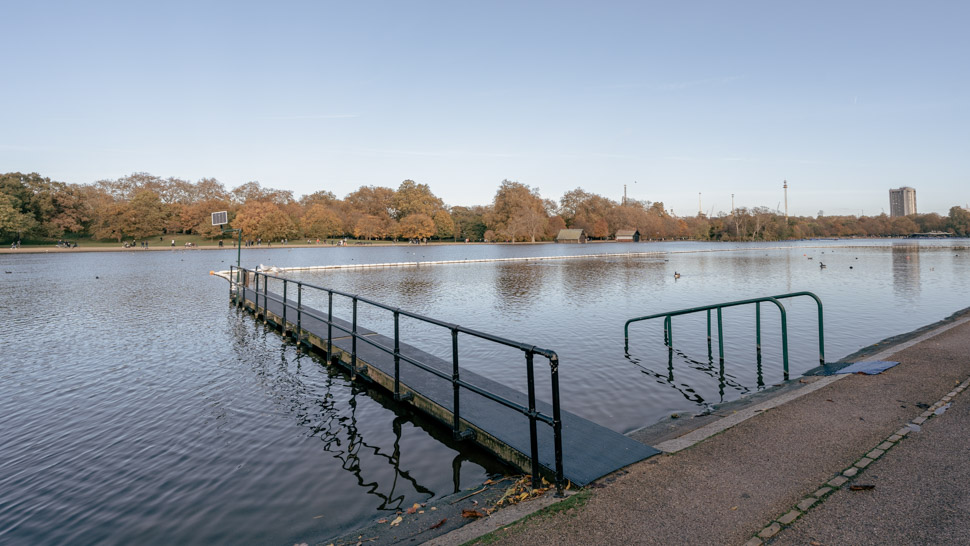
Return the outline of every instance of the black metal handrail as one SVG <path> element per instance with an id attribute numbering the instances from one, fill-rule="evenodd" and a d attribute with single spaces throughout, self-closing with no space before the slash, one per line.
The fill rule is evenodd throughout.
<path id="1" fill-rule="evenodd" d="M 671 351 L 673 347 L 672 317 L 704 311 L 707 313 L 707 334 L 708 346 L 710 351 L 712 338 L 711 331 L 711 310 L 717 310 L 718 345 L 720 362 L 724 361 L 722 310 L 724 308 L 750 304 L 754 303 L 756 307 L 756 339 L 757 353 L 760 359 L 761 349 L 761 311 L 760 306 L 762 302 L 770 302 L 777 306 L 780 312 L 784 376 L 787 380 L 789 373 L 789 361 L 787 327 L 787 312 L 779 300 L 803 296 L 814 298 L 818 308 L 819 358 L 820 364 L 824 364 L 824 347 L 823 308 L 821 300 L 814 293 L 803 291 L 771 296 L 734 301 L 690 308 L 681 310 L 659 313 L 627 320 L 624 326 L 625 350 L 629 353 L 629 327 L 631 323 L 658 318 L 664 318 L 664 331 L 665 343 Z"/>
<path id="2" fill-rule="evenodd" d="M 453 434 L 456 439 L 465 439 L 474 435 L 473 429 L 460 429 L 460 389 L 466 389 L 524 415 L 529 419 L 533 487 L 538 488 L 541 482 L 538 443 L 537 422 L 543 422 L 553 429 L 555 460 L 555 483 L 558 496 L 562 496 L 565 484 L 563 467 L 562 430 L 558 373 L 559 359 L 556 352 L 400 309 L 360 296 L 255 270 L 230 266 L 230 294 L 238 306 L 245 300 L 240 288 L 245 289 L 251 276 L 255 294 L 255 312 L 258 317 L 262 307 L 264 319 L 268 301 L 272 300 L 282 306 L 282 328 L 285 335 L 288 331 L 287 309 L 293 307 L 292 301 L 287 298 L 288 284 L 295 284 L 297 289 L 296 310 L 296 336 L 298 344 L 302 344 L 302 320 L 305 315 L 327 324 L 327 356 L 332 356 L 333 329 L 351 335 L 351 373 L 354 378 L 358 372 L 357 341 L 362 341 L 394 357 L 394 399 L 401 401 L 409 400 L 411 394 L 402 395 L 400 391 L 400 365 L 402 361 L 452 383 L 453 387 Z M 464 334 L 525 352 L 528 392 L 528 408 L 461 379 L 458 354 L 458 334 Z M 401 316 L 448 329 L 452 338 L 452 369 L 451 375 L 402 353 L 399 326 Z M 358 307 L 360 303 L 391 312 L 394 323 L 394 347 L 388 347 L 358 333 Z M 552 417 L 536 410 L 534 362 L 535 354 L 547 358 L 550 366 Z M 303 306 L 302 298 L 304 287 L 328 293 L 328 308 L 326 318 Z M 333 321 L 333 304 L 335 296 L 349 298 L 352 303 L 352 318 L 349 329 Z M 280 298 L 268 290 L 268 279 L 282 280 L 283 292 Z M 242 274 L 231 274 L 237 268 Z M 261 295 L 263 300 L 262 306 L 258 303 Z"/>

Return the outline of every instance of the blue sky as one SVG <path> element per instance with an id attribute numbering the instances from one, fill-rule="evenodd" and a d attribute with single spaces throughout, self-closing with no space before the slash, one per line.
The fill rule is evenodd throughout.
<path id="1" fill-rule="evenodd" d="M 526 183 L 553 200 L 576 186 L 620 200 L 625 183 L 631 198 L 660 201 L 679 215 L 696 215 L 700 193 L 704 212 L 730 211 L 732 192 L 737 206 L 777 208 L 783 200 L 782 180 L 789 181 L 789 210 L 794 215 L 888 213 L 888 188 L 915 186 L 919 212 L 945 212 L 953 205 L 970 203 L 970 84 L 970 2 L 255 2 L 3 2 L 0 54 L 5 83 L 0 88 L 0 171 L 35 171 L 60 181 L 86 183 L 142 172 L 190 179 L 214 176 L 230 188 L 252 180 L 301 195 L 325 188 L 341 197 L 363 185 L 397 186 L 407 178 L 426 184 L 449 205 L 488 204 L 503 178 Z"/>

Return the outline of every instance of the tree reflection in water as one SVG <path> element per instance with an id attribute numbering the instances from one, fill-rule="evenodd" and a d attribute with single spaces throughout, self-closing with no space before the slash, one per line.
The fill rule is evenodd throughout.
<path id="1" fill-rule="evenodd" d="M 325 451 L 339 461 L 339 468 L 353 476 L 357 486 L 380 500 L 377 510 L 397 511 L 416 501 L 461 491 L 461 463 L 470 462 L 494 477 L 509 470 L 479 449 L 452 439 L 447 428 L 396 402 L 382 391 L 364 384 L 351 381 L 349 374 L 335 366 L 327 366 L 324 359 L 314 354 L 296 350 L 292 343 L 280 343 L 276 366 L 258 359 L 253 362 L 253 370 L 278 404 L 302 427 L 308 429 L 310 436 L 319 438 Z M 417 480 L 411 470 L 402 464 L 402 441 L 408 424 L 428 435 L 437 443 L 455 452 L 450 462 L 452 478 L 450 491 L 438 492 Z M 373 416 L 376 408 L 392 413 L 392 419 L 373 419 L 358 416 L 361 411 L 369 412 L 368 417 Z M 322 366 L 321 382 L 314 382 L 303 366 Z M 272 336 L 276 333 L 270 328 L 258 328 L 257 336 Z M 422 460 L 424 452 L 409 453 L 411 460 Z"/>

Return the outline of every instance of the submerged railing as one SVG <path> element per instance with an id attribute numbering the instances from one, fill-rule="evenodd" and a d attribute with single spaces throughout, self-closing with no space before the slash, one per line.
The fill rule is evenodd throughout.
<path id="1" fill-rule="evenodd" d="M 231 266 L 229 278 L 231 299 L 239 306 L 245 302 L 245 289 L 254 291 L 255 315 L 265 317 L 269 300 L 280 304 L 282 309 L 281 326 L 284 335 L 293 334 L 299 346 L 304 344 L 302 323 L 304 315 L 325 323 L 327 327 L 326 353 L 328 359 L 333 359 L 333 329 L 351 336 L 351 355 L 350 370 L 353 378 L 361 370 L 358 366 L 358 340 L 394 357 L 394 399 L 403 402 L 412 398 L 412 393 L 401 394 L 400 371 L 402 362 L 413 366 L 450 382 L 453 387 L 453 436 L 460 440 L 474 437 L 474 430 L 460 427 L 460 403 L 462 389 L 466 389 L 526 416 L 529 420 L 533 488 L 539 488 L 541 484 L 537 423 L 541 421 L 552 428 L 554 440 L 555 466 L 555 483 L 558 496 L 562 496 L 565 484 L 563 467 L 562 428 L 558 374 L 559 359 L 556 352 L 435 319 L 389 306 L 357 295 L 286 278 L 261 271 Z M 528 391 L 528 407 L 462 380 L 460 376 L 458 344 L 459 333 L 520 350 L 525 354 Z M 399 324 L 401 316 L 448 329 L 451 334 L 452 370 L 449 374 L 402 353 Z M 392 313 L 394 327 L 394 347 L 387 347 L 358 333 L 358 309 L 361 304 Z M 534 362 L 535 354 L 548 359 L 550 368 L 552 417 L 536 410 Z M 306 288 L 327 293 L 328 313 L 324 316 L 303 305 L 303 293 Z M 334 297 L 350 299 L 352 306 L 352 318 L 349 329 L 333 319 Z M 268 279 L 282 281 L 282 294 L 278 295 L 268 290 Z M 292 318 L 287 319 L 288 310 L 295 312 L 295 331 L 290 331 L 288 325 L 294 324 Z M 295 285 L 296 301 L 289 300 L 288 289 Z"/>
<path id="2" fill-rule="evenodd" d="M 756 340 L 757 352 L 760 362 L 761 348 L 761 302 L 770 302 L 777 306 L 780 312 L 784 377 L 788 380 L 789 372 L 789 362 L 787 324 L 787 314 L 785 308 L 779 300 L 803 296 L 811 297 L 817 304 L 818 316 L 819 362 L 824 365 L 823 305 L 821 301 L 814 293 L 803 291 L 773 296 L 741 300 L 654 314 L 627 320 L 624 326 L 625 350 L 629 353 L 629 327 L 631 323 L 664 317 L 664 341 L 669 350 L 673 351 L 673 340 L 672 317 L 706 311 L 707 315 L 707 335 L 708 347 L 710 351 L 712 340 L 711 311 L 716 310 L 717 322 L 719 358 L 722 363 L 724 359 L 722 309 L 737 306 L 755 304 L 756 308 Z"/>

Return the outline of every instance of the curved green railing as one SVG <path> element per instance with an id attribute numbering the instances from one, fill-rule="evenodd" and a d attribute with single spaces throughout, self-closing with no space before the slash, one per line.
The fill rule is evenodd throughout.
<path id="1" fill-rule="evenodd" d="M 784 376 L 788 379 L 789 369 L 788 338 L 787 331 L 787 314 L 785 308 L 779 300 L 803 296 L 811 297 L 817 304 L 818 314 L 819 363 L 824 365 L 824 337 L 823 306 L 821 301 L 815 294 L 805 291 L 796 292 L 764 297 L 741 300 L 696 307 L 674 311 L 659 313 L 627 320 L 624 326 L 625 350 L 629 352 L 629 327 L 631 323 L 659 318 L 664 318 L 664 331 L 665 343 L 671 351 L 673 346 L 672 317 L 706 311 L 707 315 L 707 336 L 709 348 L 712 340 L 711 311 L 716 309 L 717 317 L 719 359 L 723 362 L 724 357 L 723 340 L 722 309 L 737 306 L 755 304 L 756 308 L 756 341 L 758 354 L 761 354 L 761 303 L 773 303 L 780 310 Z"/>

